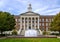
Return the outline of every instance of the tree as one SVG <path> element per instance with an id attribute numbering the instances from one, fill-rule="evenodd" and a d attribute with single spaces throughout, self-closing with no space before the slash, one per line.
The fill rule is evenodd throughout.
<path id="1" fill-rule="evenodd" d="M 15 22 L 14 15 L 12 15 L 8 12 L 4 12 L 0 11 L 0 29 L 1 35 L 4 31 L 8 31 L 14 29 L 16 28 L 13 26 L 15 26 Z"/>
<path id="2" fill-rule="evenodd" d="M 60 11 L 55 17 L 54 15 L 53 22 L 52 20 L 50 27 L 51 25 L 51 30 L 54 31 L 59 31 L 59 35 L 60 33 Z"/>

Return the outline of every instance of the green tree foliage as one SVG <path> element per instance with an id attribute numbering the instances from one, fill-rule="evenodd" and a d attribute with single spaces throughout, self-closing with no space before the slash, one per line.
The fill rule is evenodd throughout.
<path id="1" fill-rule="evenodd" d="M 59 35 L 60 33 L 60 11 L 55 17 L 54 15 L 53 22 L 52 20 L 50 27 L 51 25 L 51 30 L 55 31 L 59 31 Z"/>
<path id="2" fill-rule="evenodd" d="M 0 29 L 1 35 L 3 31 L 7 31 L 11 30 L 15 28 L 14 25 L 15 27 L 15 22 L 14 15 L 12 15 L 8 12 L 4 12 L 0 11 Z"/>

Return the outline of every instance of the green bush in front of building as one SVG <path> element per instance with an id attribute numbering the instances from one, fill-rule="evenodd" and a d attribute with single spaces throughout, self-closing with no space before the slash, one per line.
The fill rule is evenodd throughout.
<path id="1" fill-rule="evenodd" d="M 46 31 L 43 31 L 43 35 L 49 35 L 50 33 Z"/>
<path id="2" fill-rule="evenodd" d="M 17 30 L 14 29 L 12 32 L 12 35 L 17 35 Z"/>

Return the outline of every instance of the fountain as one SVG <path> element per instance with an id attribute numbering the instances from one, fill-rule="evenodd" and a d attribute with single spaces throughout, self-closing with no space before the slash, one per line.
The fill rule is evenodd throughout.
<path id="1" fill-rule="evenodd" d="M 33 30 L 32 28 L 32 30 L 30 29 L 25 31 L 25 35 L 23 36 L 28 37 L 36 37 L 37 35 L 37 30 Z"/>

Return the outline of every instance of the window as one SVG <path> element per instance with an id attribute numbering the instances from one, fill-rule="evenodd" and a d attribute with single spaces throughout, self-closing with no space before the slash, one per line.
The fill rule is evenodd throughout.
<path id="1" fill-rule="evenodd" d="M 42 26 L 44 26 L 44 23 L 42 23 Z"/>
<path id="2" fill-rule="evenodd" d="M 38 23 L 38 21 L 35 22 Z"/>
<path id="3" fill-rule="evenodd" d="M 33 26 L 34 28 L 34 25 Z"/>
<path id="4" fill-rule="evenodd" d="M 48 26 L 48 23 L 46 23 L 46 26 Z"/>
<path id="5" fill-rule="evenodd" d="M 31 26 L 29 26 L 29 29 L 31 29 Z"/>
<path id="6" fill-rule="evenodd" d="M 31 22 L 34 23 L 34 21 Z"/>
<path id="7" fill-rule="evenodd" d="M 27 21 L 24 22 L 27 23 Z"/>
<path id="8" fill-rule="evenodd" d="M 33 18 L 32 18 L 33 20 L 35 19 Z"/>
<path id="9" fill-rule="evenodd" d="M 27 20 L 27 18 L 24 19 Z"/>
<path id="10" fill-rule="evenodd" d="M 42 19 L 42 22 L 44 22 L 44 19 Z"/>
<path id="11" fill-rule="evenodd" d="M 46 22 L 48 22 L 48 19 L 46 19 Z"/>
<path id="12" fill-rule="evenodd" d="M 38 20 L 38 18 L 35 19 Z"/>
<path id="13" fill-rule="evenodd" d="M 49 22 L 51 22 L 51 19 L 49 19 Z"/>
<path id="14" fill-rule="evenodd" d="M 17 19 L 14 20 L 17 22 Z"/>
<path id="15" fill-rule="evenodd" d="M 31 18 L 29 18 L 29 21 L 31 21 Z"/>
<path id="16" fill-rule="evenodd" d="M 31 21 L 28 22 L 31 23 Z"/>

